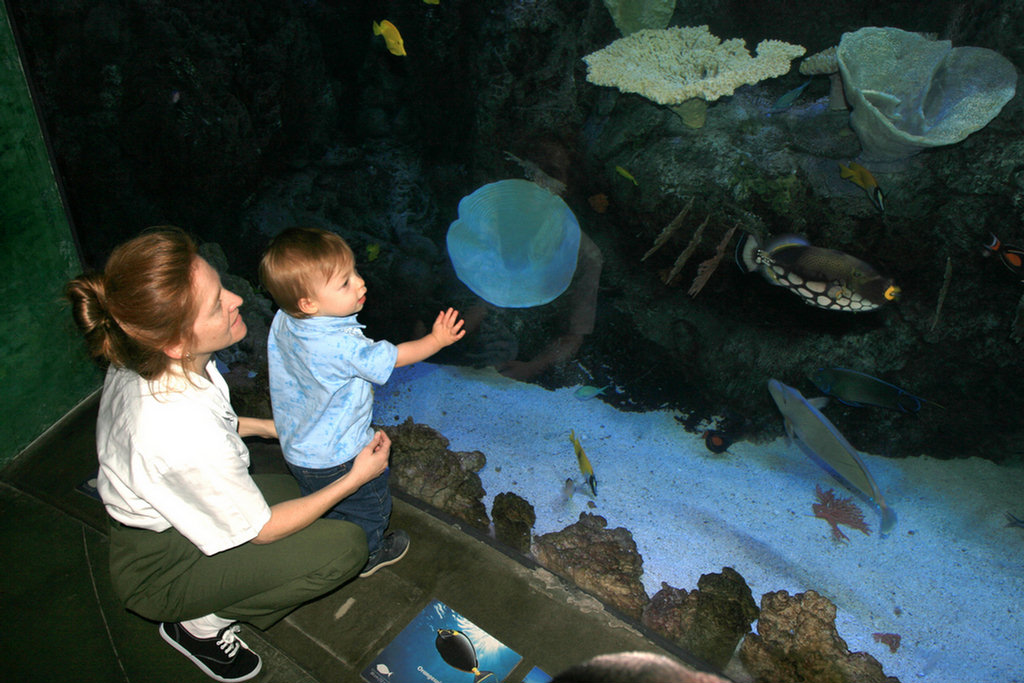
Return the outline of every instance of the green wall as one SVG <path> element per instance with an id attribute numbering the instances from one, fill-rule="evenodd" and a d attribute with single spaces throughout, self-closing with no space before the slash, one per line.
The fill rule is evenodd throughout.
<path id="1" fill-rule="evenodd" d="M 79 258 L 57 186 L 4 5 L 0 2 L 0 314 L 0 467 L 4 466 L 38 436 L 100 385 L 102 376 L 88 358 L 61 294 L 64 283 L 80 271 Z"/>

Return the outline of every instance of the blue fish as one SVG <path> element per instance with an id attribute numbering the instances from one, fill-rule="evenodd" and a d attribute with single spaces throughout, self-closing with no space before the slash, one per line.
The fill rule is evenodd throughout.
<path id="1" fill-rule="evenodd" d="M 772 106 L 772 111 L 775 112 L 785 110 L 792 106 L 811 82 L 809 78 L 805 83 L 789 91 L 778 98 Z"/>
<path id="2" fill-rule="evenodd" d="M 575 397 L 581 400 L 587 400 L 603 393 L 611 386 L 607 384 L 601 387 L 596 387 L 588 385 L 582 386 L 574 392 Z"/>
<path id="3" fill-rule="evenodd" d="M 843 404 L 853 407 L 875 406 L 887 408 L 906 413 L 918 413 L 925 403 L 935 403 L 916 396 L 897 386 L 859 371 L 836 367 L 830 368 L 819 368 L 810 379 L 820 391 L 835 398 Z"/>

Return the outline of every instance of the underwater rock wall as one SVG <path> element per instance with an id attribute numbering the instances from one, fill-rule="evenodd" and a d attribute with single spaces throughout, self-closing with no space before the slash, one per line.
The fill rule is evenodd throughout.
<path id="1" fill-rule="evenodd" d="M 1017 420 L 1024 392 L 1013 376 L 1019 346 L 1010 338 L 1022 292 L 1017 277 L 980 252 L 991 231 L 1009 243 L 1024 243 L 1021 90 L 996 119 L 961 143 L 928 151 L 900 168 L 872 168 L 886 196 L 882 214 L 863 189 L 840 177 L 838 168 L 860 152 L 846 113 L 827 111 L 828 78 L 816 77 L 792 106 L 774 111 L 774 102 L 806 80 L 795 70 L 712 103 L 704 129 L 688 129 L 673 113 L 641 97 L 587 84 L 584 57 L 620 35 L 600 0 L 390 3 L 387 14 L 404 35 L 408 56 L 392 56 L 369 28 L 380 12 L 370 4 L 338 2 L 114 2 L 38 3 L 12 0 L 11 6 L 86 258 L 97 266 L 111 247 L 147 224 L 176 223 L 223 247 L 232 273 L 255 284 L 255 262 L 269 235 L 290 224 L 310 224 L 337 230 L 352 242 L 375 300 L 362 317 L 372 334 L 401 342 L 460 290 L 444 252 L 444 235 L 459 199 L 486 182 L 523 174 L 506 152 L 533 163 L 568 186 L 565 198 L 605 257 L 596 328 L 576 357 L 589 374 L 628 389 L 628 409 L 670 405 L 687 412 L 689 429 L 716 416 L 733 438 L 763 439 L 779 434 L 781 422 L 763 387 L 769 376 L 807 390 L 806 376 L 821 364 L 868 371 L 946 407 L 926 406 L 915 420 L 898 413 L 833 406 L 830 416 L 858 448 L 898 456 L 1013 458 L 1022 429 Z M 1024 68 L 1022 2 L 898 4 L 787 1 L 783 6 L 704 0 L 677 4 L 673 25 L 709 25 L 715 36 L 744 38 L 749 46 L 769 37 L 805 45 L 809 54 L 837 43 L 843 33 L 868 25 L 892 25 L 994 50 Z M 903 297 L 876 312 L 854 315 L 819 310 L 731 265 L 731 247 L 698 296 L 686 296 L 687 287 L 729 227 L 766 234 L 801 232 L 814 244 L 848 251 L 895 279 Z M 695 207 L 678 233 L 647 261 L 641 259 L 660 232 L 691 198 Z M 673 283 L 662 280 L 705 217 L 705 235 Z M 570 362 L 536 380 L 554 387 L 588 378 Z M 523 339 L 520 348 L 536 347 L 543 339 Z M 948 258 L 951 273 L 939 311 Z M 258 349 L 249 366 L 262 373 Z M 602 213 L 587 201 L 602 196 Z"/>

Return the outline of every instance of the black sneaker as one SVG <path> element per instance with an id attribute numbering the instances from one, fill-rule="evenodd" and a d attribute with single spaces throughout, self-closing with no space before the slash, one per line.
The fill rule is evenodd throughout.
<path id="1" fill-rule="evenodd" d="M 243 681 L 253 678 L 260 672 L 262 663 L 260 657 L 248 648 L 244 642 L 236 635 L 240 628 L 236 623 L 222 629 L 216 637 L 203 639 L 194 637 L 178 623 L 161 623 L 159 629 L 161 637 L 173 647 L 186 656 L 211 678 L 224 683 Z"/>
<path id="2" fill-rule="evenodd" d="M 408 534 L 401 530 L 396 530 L 385 535 L 378 550 L 370 557 L 366 565 L 360 573 L 359 577 L 367 577 L 384 567 L 394 564 L 404 557 L 410 547 L 410 540 Z"/>

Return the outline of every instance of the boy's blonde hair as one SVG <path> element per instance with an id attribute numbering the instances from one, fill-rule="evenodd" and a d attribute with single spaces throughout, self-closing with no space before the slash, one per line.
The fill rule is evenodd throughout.
<path id="1" fill-rule="evenodd" d="M 355 264 L 354 253 L 345 240 L 335 233 L 317 228 L 288 228 L 272 239 L 261 259 L 259 267 L 259 276 L 263 287 L 267 289 L 280 309 L 297 318 L 311 317 L 300 309 L 299 300 L 310 297 L 316 287 L 324 283 L 337 273 Z"/>

